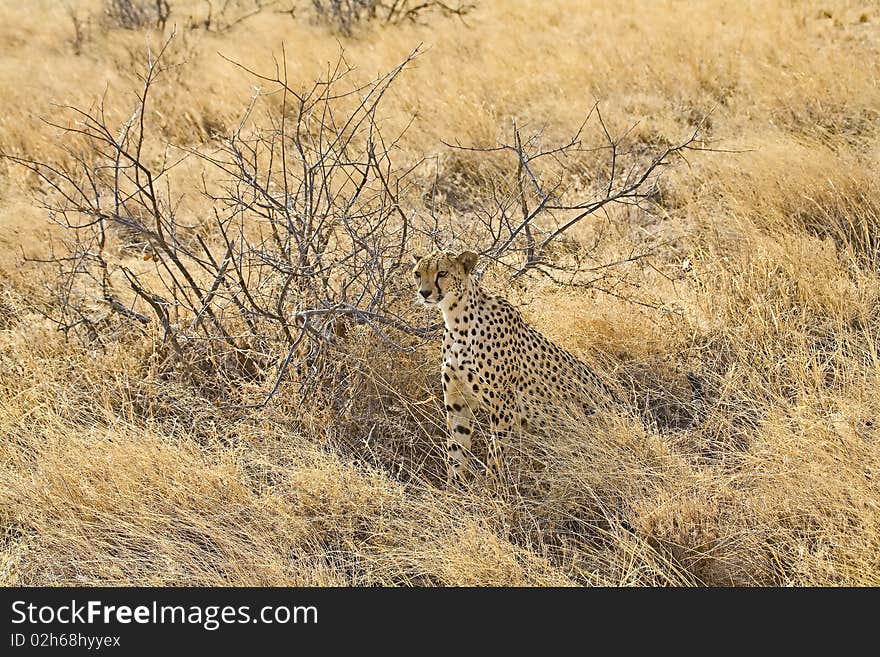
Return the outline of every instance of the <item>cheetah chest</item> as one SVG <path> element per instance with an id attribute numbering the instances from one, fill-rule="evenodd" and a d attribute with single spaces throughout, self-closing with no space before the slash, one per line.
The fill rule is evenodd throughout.
<path id="1" fill-rule="evenodd" d="M 465 377 L 467 372 L 473 372 L 475 364 L 475 360 L 473 356 L 473 346 L 468 341 L 447 336 L 444 341 L 443 354 L 443 365 L 448 368 L 459 378 Z"/>
<path id="2" fill-rule="evenodd" d="M 511 378 L 515 377 L 516 369 L 509 360 L 499 357 L 498 351 L 494 350 L 481 339 L 464 332 L 449 332 L 444 340 L 443 363 L 446 371 L 460 383 L 469 393 L 476 394 L 482 387 L 495 388 L 505 383 L 510 383 Z"/>

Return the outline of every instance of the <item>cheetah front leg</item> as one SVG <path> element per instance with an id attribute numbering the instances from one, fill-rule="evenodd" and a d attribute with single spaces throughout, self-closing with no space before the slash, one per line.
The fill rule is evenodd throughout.
<path id="1" fill-rule="evenodd" d="M 451 367 L 444 365 L 442 372 L 444 400 L 447 417 L 448 436 L 447 441 L 447 475 L 448 483 L 455 481 L 463 481 L 466 471 L 471 471 L 471 437 L 474 425 L 474 415 L 471 407 L 473 400 L 465 391 Z"/>
<path id="2" fill-rule="evenodd" d="M 520 426 L 519 411 L 514 396 L 501 394 L 496 396 L 495 400 L 489 400 L 491 433 L 488 440 L 488 462 L 489 470 L 497 485 L 503 485 L 505 468 L 504 463 L 504 450 L 507 437 Z"/>

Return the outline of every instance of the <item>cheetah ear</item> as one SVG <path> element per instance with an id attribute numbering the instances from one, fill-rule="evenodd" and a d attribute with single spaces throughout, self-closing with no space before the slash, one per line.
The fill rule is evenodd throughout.
<path id="1" fill-rule="evenodd" d="M 415 253 L 413 253 L 412 256 L 413 262 L 414 264 L 418 264 L 422 258 L 422 257 L 418 255 Z"/>
<path id="2" fill-rule="evenodd" d="M 478 254 L 472 251 L 465 251 L 458 255 L 456 259 L 458 263 L 462 265 L 466 273 L 470 273 L 476 265 L 478 258 Z"/>

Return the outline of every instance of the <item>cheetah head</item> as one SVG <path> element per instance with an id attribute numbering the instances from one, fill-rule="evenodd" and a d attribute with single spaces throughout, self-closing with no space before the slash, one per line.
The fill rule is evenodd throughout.
<path id="1" fill-rule="evenodd" d="M 471 251 L 464 251 L 457 255 L 448 251 L 434 251 L 422 257 L 414 256 L 415 263 L 413 274 L 417 288 L 416 303 L 425 306 L 445 306 L 462 297 L 465 291 L 470 286 L 470 276 L 479 256 Z"/>

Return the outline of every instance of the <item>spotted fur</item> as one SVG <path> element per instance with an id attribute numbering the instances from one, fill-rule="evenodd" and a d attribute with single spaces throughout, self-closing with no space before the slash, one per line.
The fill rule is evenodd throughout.
<path id="1" fill-rule="evenodd" d="M 476 411 L 485 412 L 490 427 L 488 464 L 494 477 L 502 478 L 504 444 L 508 435 L 524 430 L 541 432 L 561 413 L 573 410 L 591 411 L 590 397 L 596 389 L 608 391 L 588 366 L 525 323 L 520 313 L 506 299 L 488 294 L 481 289 L 472 273 L 479 257 L 469 250 L 457 255 L 450 252 L 436 251 L 416 260 L 413 274 L 417 288 L 417 303 L 441 309 L 444 322 L 441 372 L 448 429 L 447 451 L 447 469 L 450 480 L 459 480 L 473 467 L 470 450 Z"/>

